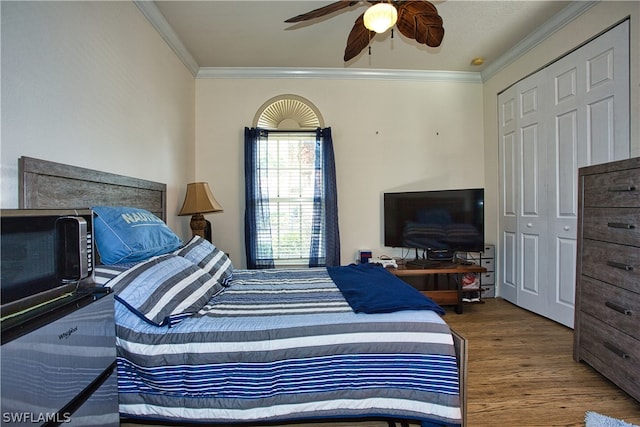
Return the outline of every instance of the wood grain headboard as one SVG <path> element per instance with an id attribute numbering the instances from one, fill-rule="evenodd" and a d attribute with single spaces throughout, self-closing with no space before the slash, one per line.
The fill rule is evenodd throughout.
<path id="1" fill-rule="evenodd" d="M 20 188 L 19 203 L 20 208 L 32 208 L 65 209 L 86 208 L 98 205 L 127 206 L 145 209 L 153 213 L 166 222 L 166 184 L 104 172 L 22 156 L 19 160 L 19 184 Z"/>

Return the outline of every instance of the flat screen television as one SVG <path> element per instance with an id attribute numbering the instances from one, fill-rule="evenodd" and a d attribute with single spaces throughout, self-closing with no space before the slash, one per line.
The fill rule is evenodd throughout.
<path id="1" fill-rule="evenodd" d="M 456 252 L 478 252 L 484 250 L 484 189 L 467 189 L 405 192 L 384 193 L 384 246 L 408 248 L 425 251 L 427 259 L 440 260 L 451 259 Z"/>

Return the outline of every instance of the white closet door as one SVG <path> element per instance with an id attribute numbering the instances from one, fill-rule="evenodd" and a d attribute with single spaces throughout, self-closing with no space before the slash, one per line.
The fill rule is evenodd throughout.
<path id="1" fill-rule="evenodd" d="M 627 158 L 630 154 L 629 127 L 629 71 L 628 22 L 609 31 L 586 45 L 549 66 L 547 72 L 547 79 L 551 86 L 547 122 L 553 124 L 549 137 L 549 195 L 550 207 L 548 228 L 550 236 L 548 250 L 550 258 L 548 280 L 550 286 L 548 311 L 544 315 L 573 328 L 576 265 L 577 189 L 577 168 Z"/>
<path id="2" fill-rule="evenodd" d="M 576 256 L 577 186 L 577 169 L 583 166 L 627 158 L 630 154 L 629 127 L 629 25 L 626 21 L 540 71 L 519 82 L 499 96 L 501 213 L 499 227 L 502 237 L 499 260 L 501 277 L 499 295 L 516 304 L 568 326 L 573 327 Z"/>
<path id="3" fill-rule="evenodd" d="M 550 256 L 549 271 L 547 277 L 549 290 L 548 294 L 549 308 L 540 313 L 568 326 L 573 326 L 575 284 L 576 250 L 577 186 L 578 153 L 584 139 L 584 121 L 579 107 L 581 87 L 583 78 L 582 65 L 576 61 L 575 55 L 569 55 L 550 67 L 548 74 L 552 87 L 548 120 L 552 125 L 549 141 L 549 186 L 550 208 L 548 229 L 549 235 L 549 245 L 545 248 Z"/>
<path id="4" fill-rule="evenodd" d="M 520 151 L 518 161 L 519 201 L 518 206 L 517 229 L 518 273 L 517 304 L 531 311 L 540 312 L 547 309 L 548 291 L 545 274 L 549 260 L 546 252 L 548 244 L 547 223 L 547 192 L 546 188 L 547 164 L 547 146 L 546 142 L 547 126 L 544 107 L 547 103 L 544 91 L 546 84 L 544 73 L 538 73 L 521 82 L 516 86 L 519 108 L 517 131 Z"/>
<path id="5" fill-rule="evenodd" d="M 517 305 L 517 288 L 518 282 L 517 275 L 518 271 L 517 266 L 517 225 L 519 193 L 519 158 L 520 154 L 519 141 L 516 130 L 518 110 L 519 110 L 515 86 L 500 94 L 498 101 L 500 134 L 499 151 L 499 163 L 500 173 L 499 177 L 500 199 L 499 229 L 501 233 L 498 258 L 501 278 L 500 296 Z"/>

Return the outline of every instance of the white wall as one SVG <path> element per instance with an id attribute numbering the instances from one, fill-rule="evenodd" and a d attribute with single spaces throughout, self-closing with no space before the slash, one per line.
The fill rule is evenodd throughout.
<path id="1" fill-rule="evenodd" d="M 14 209 L 18 204 L 17 158 L 28 156 L 167 183 L 168 190 L 167 205 L 169 225 L 184 238 L 191 236 L 187 218 L 175 216 L 181 206 L 186 185 L 194 176 L 195 79 L 134 5 L 129 2 L 2 2 L 2 82 L 1 207 Z"/>
<path id="2" fill-rule="evenodd" d="M 338 186 L 339 221 L 343 264 L 353 262 L 359 248 L 373 249 L 375 256 L 401 254 L 395 250 L 383 247 L 382 214 L 382 193 L 388 191 L 421 190 L 472 187 L 483 187 L 484 163 L 482 96 L 482 84 L 476 83 L 339 79 L 241 79 L 218 78 L 196 80 L 196 179 L 208 181 L 216 198 L 224 208 L 224 213 L 207 215 L 213 226 L 213 241 L 230 254 L 236 266 L 245 265 L 243 216 L 244 207 L 243 132 L 245 126 L 250 127 L 255 114 L 264 102 L 277 95 L 294 94 L 306 98 L 317 106 L 333 134 Z"/>
<path id="3" fill-rule="evenodd" d="M 497 95 L 509 86 L 587 41 L 628 16 L 631 16 L 630 47 L 631 58 L 630 83 L 630 118 L 631 157 L 640 156 L 640 82 L 640 1 L 603 1 L 594 6 L 488 80 L 484 84 L 484 134 L 485 146 L 484 159 L 485 181 L 487 190 L 485 208 L 487 222 L 485 231 L 487 240 L 499 242 L 497 225 L 498 213 L 498 118 Z M 501 282 L 496 276 L 496 284 Z M 499 275 L 499 268 L 495 274 Z"/>
<path id="4" fill-rule="evenodd" d="M 487 242 L 497 242 L 497 93 L 628 15 L 631 19 L 631 117 L 640 117 L 640 29 L 640 2 L 602 1 L 483 84 L 411 81 L 323 79 L 195 79 L 131 2 L 1 2 L 2 78 L 0 161 L 0 207 L 17 207 L 17 158 L 25 155 L 168 183 L 168 222 L 184 239 L 189 236 L 188 218 L 174 216 L 181 205 L 187 181 L 208 180 L 226 212 L 207 216 L 213 224 L 216 243 L 244 265 L 243 225 L 244 193 L 242 140 L 244 126 L 250 126 L 256 110 L 272 96 L 289 93 L 306 97 L 318 107 L 333 130 L 336 153 L 343 262 L 352 262 L 358 248 L 372 248 L 376 255 L 394 252 L 382 246 L 381 194 L 387 191 L 485 186 Z M 640 120 L 631 120 L 632 156 L 640 156 Z"/>

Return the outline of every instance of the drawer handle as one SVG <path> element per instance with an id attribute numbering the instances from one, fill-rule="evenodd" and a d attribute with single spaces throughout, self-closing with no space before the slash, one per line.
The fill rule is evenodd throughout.
<path id="1" fill-rule="evenodd" d="M 604 342 L 604 346 L 615 354 L 621 358 L 626 360 L 630 358 L 629 354 L 628 354 L 623 351 L 619 349 L 614 345 L 608 342 Z"/>
<path id="2" fill-rule="evenodd" d="M 635 186 L 627 185 L 623 185 L 621 186 L 613 186 L 608 188 L 609 193 L 610 192 L 629 192 L 636 191 L 636 187 Z"/>
<path id="3" fill-rule="evenodd" d="M 611 228 L 631 229 L 635 229 L 635 225 L 633 224 L 623 223 L 619 223 L 611 222 L 606 225 Z"/>
<path id="4" fill-rule="evenodd" d="M 621 269 L 627 271 L 633 271 L 633 266 L 618 262 L 612 261 L 607 261 L 606 264 L 607 265 L 614 268 Z"/>
<path id="5" fill-rule="evenodd" d="M 620 313 L 625 315 L 632 316 L 633 312 L 632 310 L 624 308 L 624 307 L 615 303 L 608 301 L 604 304 L 608 307 Z"/>

